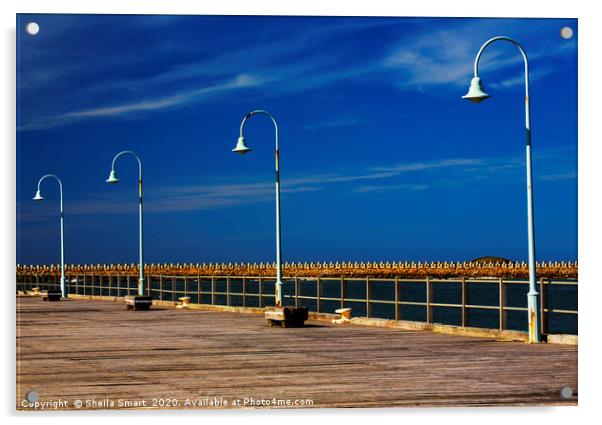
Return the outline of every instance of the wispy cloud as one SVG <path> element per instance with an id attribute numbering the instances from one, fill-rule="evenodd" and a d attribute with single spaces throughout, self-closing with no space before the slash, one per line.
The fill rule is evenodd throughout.
<path id="1" fill-rule="evenodd" d="M 481 21 L 475 20 L 453 26 L 449 29 L 437 31 L 426 31 L 402 40 L 383 62 L 384 66 L 397 70 L 399 76 L 398 87 L 405 89 L 417 89 L 422 90 L 432 86 L 467 87 L 473 70 L 474 60 L 479 47 L 490 37 L 497 34 L 498 27 L 489 20 Z M 522 60 L 518 52 L 513 56 L 499 49 L 489 47 L 480 64 L 480 71 L 487 73 L 518 65 L 522 67 Z M 577 43 L 561 41 L 559 36 L 559 43 L 536 51 L 528 51 L 531 63 L 543 57 L 552 57 L 574 53 Z M 500 81 L 489 85 L 498 88 L 509 88 L 522 83 L 525 77 L 520 73 L 516 76 L 506 77 Z M 544 77 L 555 70 L 545 65 L 531 70 L 529 79 L 534 80 Z M 530 31 L 535 32 L 539 28 L 534 28 Z"/>
<path id="2" fill-rule="evenodd" d="M 400 76 L 397 83 L 400 88 L 421 87 L 431 85 L 456 84 L 462 84 L 470 72 L 472 64 L 470 56 L 474 51 L 473 45 L 466 39 L 453 32 L 438 32 L 426 37 L 422 35 L 404 41 L 403 45 L 397 48 L 383 61 L 383 65 L 397 71 Z"/>
<path id="3" fill-rule="evenodd" d="M 245 37 L 235 33 L 223 41 L 224 51 L 207 53 L 193 43 L 184 43 L 178 48 L 190 54 L 189 59 L 165 65 L 162 60 L 173 55 L 173 42 L 162 42 L 150 46 L 139 56 L 126 55 L 118 52 L 58 63 L 43 70 L 23 70 L 22 89 L 32 92 L 61 79 L 95 75 L 110 64 L 116 71 L 101 75 L 64 96 L 63 102 L 34 106 L 35 114 L 22 116 L 19 130 L 34 130 L 50 128 L 88 119 L 102 118 L 107 119 L 139 118 L 151 113 L 229 95 L 239 90 L 270 86 L 260 95 L 264 98 L 311 90 L 346 81 L 368 80 L 378 84 L 394 85 L 403 90 L 451 89 L 456 91 L 468 84 L 476 51 L 482 42 L 500 27 L 492 20 L 434 20 L 409 34 L 399 30 L 400 37 L 361 57 L 355 54 L 352 43 L 342 42 L 361 32 L 379 27 L 392 33 L 403 24 L 395 20 L 350 19 L 311 26 L 301 32 L 287 32 L 279 28 L 271 28 L 257 34 L 257 42 L 249 44 Z M 520 57 L 494 48 L 486 52 L 487 60 L 482 62 L 482 70 L 489 72 L 520 64 Z M 528 54 L 536 62 L 540 57 L 574 53 L 576 42 L 561 42 Z M 363 123 L 352 116 L 320 123 L 310 123 L 306 128 L 310 130 L 332 127 L 357 125 Z M 522 82 L 522 74 L 512 75 L 499 80 L 488 80 L 488 84 L 497 89 L 510 88 Z M 553 68 L 547 65 L 533 68 L 531 79 L 541 78 L 553 72 Z M 162 20 L 162 25 L 178 24 L 179 20 L 175 18 Z M 153 72 L 128 72 L 137 65 Z M 336 41 L 337 49 L 324 48 Z M 156 61 L 148 55 L 156 52 Z M 146 20 L 140 19 L 137 24 L 143 25 Z M 44 51 L 38 53 L 43 59 Z M 46 59 L 37 62 L 50 62 Z"/>
<path id="4" fill-rule="evenodd" d="M 318 173 L 300 176 L 291 176 L 282 180 L 282 194 L 289 196 L 310 192 L 315 192 L 333 188 L 358 194 L 383 193 L 393 191 L 420 191 L 438 187 L 461 186 L 479 181 L 484 182 L 512 174 L 518 178 L 523 176 L 524 160 L 517 157 L 500 157 L 496 158 L 454 158 L 420 162 L 411 162 L 367 167 L 357 172 Z M 268 181 L 259 181 L 250 176 L 251 183 L 201 183 L 197 184 L 160 186 L 149 191 L 145 205 L 145 211 L 149 213 L 204 210 L 239 205 L 272 202 L 274 198 L 274 184 Z M 104 215 L 132 213 L 135 209 L 130 195 L 110 193 L 89 194 L 87 199 L 69 203 L 67 215 Z M 42 221 L 49 218 L 40 215 L 40 210 L 26 203 L 19 211 L 21 219 L 28 221 Z M 542 174 L 538 179 L 542 181 L 553 181 L 576 178 L 575 171 L 563 171 L 555 173 Z M 547 168 L 557 168 L 557 161 L 562 152 L 541 155 L 535 160 L 542 161 Z M 397 178 L 411 173 L 411 180 L 401 182 Z M 426 172 L 434 173 L 445 169 L 443 174 L 424 176 Z M 56 215 L 53 210 L 52 217 Z"/>
<path id="5" fill-rule="evenodd" d="M 344 190 L 361 193 L 391 190 L 420 190 L 427 187 L 421 184 L 399 184 L 390 180 L 403 174 L 422 171 L 479 164 L 483 160 L 471 159 L 449 159 L 429 162 L 406 163 L 387 166 L 375 166 L 352 172 L 322 173 L 288 177 L 282 181 L 282 194 L 289 195 L 318 191 L 336 186 Z M 251 176 L 251 183 L 204 183 L 193 185 L 173 185 L 154 188 L 147 197 L 145 204 L 145 212 L 187 211 L 212 209 L 230 206 L 274 201 L 274 186 L 272 182 L 264 181 L 254 181 Z M 70 215 L 118 214 L 131 213 L 133 209 L 132 197 L 116 193 L 97 193 L 87 195 L 87 199 L 70 202 L 66 213 Z M 40 221 L 56 215 L 54 211 L 45 216 L 30 203 L 24 203 L 19 210 L 20 218 L 27 221 Z M 354 184 L 368 181 L 385 181 L 384 186 Z"/>
<path id="6" fill-rule="evenodd" d="M 519 73 L 514 77 L 505 79 L 500 82 L 493 81 L 486 84 L 497 89 L 506 89 L 511 88 L 515 86 L 523 86 L 525 82 L 524 73 Z M 544 77 L 554 72 L 556 70 L 550 66 L 542 66 L 530 71 L 530 80 L 531 82 Z"/>
<path id="7" fill-rule="evenodd" d="M 20 130 L 25 130 L 45 128 L 60 125 L 84 118 L 105 117 L 117 117 L 138 112 L 142 112 L 179 106 L 188 103 L 204 98 L 233 90 L 256 87 L 262 85 L 265 81 L 255 76 L 246 74 L 242 74 L 235 77 L 233 80 L 195 90 L 191 90 L 164 97 L 155 98 L 131 103 L 74 111 L 55 116 L 40 122 L 22 126 Z"/>
<path id="8" fill-rule="evenodd" d="M 328 128 L 357 125 L 359 122 L 357 119 L 348 117 L 333 120 L 325 121 L 307 125 L 305 127 L 306 130 L 315 130 L 324 128 Z"/>
<path id="9" fill-rule="evenodd" d="M 355 192 L 360 193 L 377 192 L 402 191 L 414 191 L 425 190 L 429 188 L 429 185 L 423 184 L 390 184 L 388 185 L 366 185 L 360 186 L 355 189 Z"/>
<path id="10" fill-rule="evenodd" d="M 481 164 L 485 161 L 484 159 L 466 158 L 454 158 L 450 159 L 423 162 L 405 163 L 390 166 L 375 168 L 384 171 L 399 173 L 413 171 L 418 171 L 454 167 L 460 167 L 471 166 Z"/>
<path id="11" fill-rule="evenodd" d="M 370 117 L 360 116 L 351 116 L 347 115 L 330 117 L 330 119 L 323 117 L 321 121 L 318 120 L 310 122 L 304 126 L 304 129 L 310 131 L 333 128 L 344 127 L 368 125 L 374 123 L 374 122 L 384 118 L 385 114 L 376 114 Z"/>
<path id="12" fill-rule="evenodd" d="M 540 175 L 539 180 L 550 182 L 554 182 L 558 181 L 576 179 L 577 177 L 577 173 L 575 172 L 565 172 L 561 173 Z"/>
<path id="13" fill-rule="evenodd" d="M 242 73 L 232 80 L 224 83 L 183 92 L 170 96 L 122 105 L 72 112 L 62 115 L 66 118 L 79 117 L 116 116 L 138 111 L 146 111 L 166 108 L 190 102 L 214 94 L 234 89 L 245 88 L 261 85 L 263 82 L 260 78 Z"/>
<path id="14" fill-rule="evenodd" d="M 120 118 L 133 115 L 139 117 L 152 112 L 206 100 L 209 96 L 226 95 L 235 90 L 260 86 L 271 81 L 270 92 L 263 95 L 275 95 L 317 87 L 339 79 L 350 78 L 358 72 L 353 64 L 346 70 L 340 70 L 340 63 L 344 61 L 344 52 L 325 51 L 319 48 L 324 41 L 338 34 L 345 34 L 358 29 L 391 25 L 388 21 L 347 20 L 344 24 L 338 22 L 312 27 L 302 33 L 290 32 L 278 35 L 256 32 L 256 38 L 264 41 L 249 44 L 245 36 L 235 33 L 230 40 L 223 40 L 224 46 L 231 46 L 214 55 L 199 54 L 199 48 L 196 43 L 184 43 L 181 48 L 190 51 L 188 56 L 201 58 L 165 66 L 159 61 L 173 53 L 173 44 L 168 42 L 144 48 L 156 53 L 155 67 L 148 64 L 153 62 L 152 57 L 131 55 L 124 57 L 116 52 L 107 57 L 102 54 L 92 55 L 84 60 L 61 62 L 48 67 L 45 71 L 36 73 L 32 66 L 25 69 L 21 83 L 21 89 L 32 93 L 40 88 L 74 76 L 78 78 L 95 75 L 98 69 L 106 69 L 108 62 L 113 67 L 106 77 L 102 75 L 64 95 L 60 104 L 53 103 L 41 108 L 36 107 L 36 116 L 22 116 L 26 121 L 19 125 L 19 131 L 45 129 L 93 118 Z M 39 63 L 50 62 L 43 51 L 35 52 Z M 137 64 L 150 72 L 131 73 L 127 71 Z M 110 101 L 102 103 L 96 99 L 117 99 L 122 102 Z M 163 24 L 179 21 L 168 19 Z"/>

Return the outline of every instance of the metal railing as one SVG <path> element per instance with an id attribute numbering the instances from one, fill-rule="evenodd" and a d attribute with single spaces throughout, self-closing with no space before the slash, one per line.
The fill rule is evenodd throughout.
<path id="1" fill-rule="evenodd" d="M 285 305 L 305 306 L 318 313 L 333 313 L 336 308 L 352 307 L 355 315 L 386 318 L 394 320 L 412 320 L 425 322 L 494 328 L 501 330 L 511 329 L 526 330 L 527 309 L 526 302 L 527 280 L 455 278 L 450 279 L 352 278 L 289 277 L 284 279 L 283 297 Z M 274 303 L 274 279 L 260 276 L 184 276 L 151 274 L 146 276 L 147 284 L 147 294 L 158 300 L 177 302 L 180 297 L 191 297 L 190 303 L 261 308 Z M 540 279 L 538 284 L 542 333 L 577 333 L 577 281 Z M 98 274 L 67 273 L 67 291 L 72 294 L 120 297 L 137 294 L 137 275 L 120 273 Z M 56 273 L 45 274 L 17 274 L 17 290 L 27 290 L 37 287 L 43 290 L 60 287 L 60 276 Z M 557 322 L 564 331 L 549 331 L 550 318 Z M 509 326 L 508 315 L 514 315 Z"/>

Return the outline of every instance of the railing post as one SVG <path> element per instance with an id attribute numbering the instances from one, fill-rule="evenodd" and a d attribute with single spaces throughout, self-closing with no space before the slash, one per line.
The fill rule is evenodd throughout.
<path id="1" fill-rule="evenodd" d="M 229 306 L 231 305 L 230 285 L 231 283 L 230 276 L 227 276 L 226 279 L 226 305 Z"/>
<path id="2" fill-rule="evenodd" d="M 259 276 L 258 281 L 258 300 L 259 298 L 258 304 L 259 308 L 262 308 L 263 305 L 262 300 L 263 289 L 262 286 L 262 278 L 263 277 Z"/>
<path id="3" fill-rule="evenodd" d="M 127 287 L 126 296 L 129 296 L 130 294 L 130 276 L 128 273 L 127 278 Z"/>
<path id="4" fill-rule="evenodd" d="M 175 276 L 171 278 L 171 294 L 172 302 L 175 302 L 175 296 L 177 285 L 177 280 Z"/>
<path id="5" fill-rule="evenodd" d="M 426 280 L 426 303 L 427 323 L 432 323 L 433 321 L 432 309 L 431 305 L 432 301 L 432 282 L 431 282 L 429 277 L 427 277 Z"/>
<path id="6" fill-rule="evenodd" d="M 549 285 L 545 285 L 545 279 L 541 277 L 540 282 L 540 307 L 541 327 L 541 331 L 542 335 L 548 335 L 548 321 L 546 315 L 547 303 L 548 295 L 547 293 Z"/>
<path id="7" fill-rule="evenodd" d="M 98 295 L 101 296 L 102 294 L 102 278 L 103 274 L 99 275 L 98 288 Z"/>
<path id="8" fill-rule="evenodd" d="M 86 293 L 86 275 L 84 272 L 83 277 L 83 294 L 85 297 Z"/>
<path id="9" fill-rule="evenodd" d="M 108 295 L 110 298 L 112 289 L 112 284 L 113 276 L 111 275 L 109 275 L 108 280 Z"/>
<path id="10" fill-rule="evenodd" d="M 370 281 L 368 276 L 365 283 L 366 287 L 365 289 L 366 295 L 366 317 L 369 318 L 371 317 L 370 296 L 370 291 L 371 293 L 370 286 Z"/>
<path id="11" fill-rule="evenodd" d="M 246 307 L 246 279 L 244 275 L 242 278 L 242 301 L 243 307 Z"/>
<path id="12" fill-rule="evenodd" d="M 187 276 L 184 276 L 184 297 L 187 297 L 188 295 L 188 281 Z"/>
<path id="13" fill-rule="evenodd" d="M 299 308 L 299 297 L 300 293 L 299 289 L 299 280 L 297 276 L 295 276 L 295 282 L 294 280 L 295 288 L 295 307 L 298 308 Z"/>
<path id="14" fill-rule="evenodd" d="M 469 294 L 466 283 L 466 278 L 462 277 L 461 281 L 462 311 L 462 327 L 467 327 L 469 324 L 469 317 L 467 305 L 469 301 Z"/>
<path id="15" fill-rule="evenodd" d="M 340 282 L 340 308 L 344 308 L 345 292 L 345 282 L 344 277 L 341 277 Z"/>
<path id="16" fill-rule="evenodd" d="M 159 300 L 163 300 L 163 291 L 164 287 L 163 280 L 163 276 L 161 273 L 159 276 Z"/>
<path id="17" fill-rule="evenodd" d="M 119 273 L 117 276 L 117 297 L 120 297 L 121 295 L 121 276 Z"/>
<path id="18" fill-rule="evenodd" d="M 399 319 L 399 304 L 400 298 L 399 289 L 399 278 L 395 276 L 394 286 L 395 284 L 395 292 L 394 290 L 395 298 L 395 305 L 394 303 L 395 309 L 395 320 L 398 321 Z"/>
<path id="19" fill-rule="evenodd" d="M 318 276 L 317 280 L 316 297 L 316 309 L 317 313 L 320 313 L 320 309 L 321 287 L 321 280 Z"/>
<path id="20" fill-rule="evenodd" d="M 506 313 L 505 309 L 506 303 L 506 288 L 502 277 L 500 277 L 499 282 L 499 330 L 501 331 L 506 328 Z"/>
<path id="21" fill-rule="evenodd" d="M 213 275 L 211 278 L 211 304 L 214 305 L 215 303 L 215 279 Z"/>
<path id="22" fill-rule="evenodd" d="M 197 275 L 197 302 L 198 304 L 202 304 L 202 283 L 201 285 L 200 275 Z"/>

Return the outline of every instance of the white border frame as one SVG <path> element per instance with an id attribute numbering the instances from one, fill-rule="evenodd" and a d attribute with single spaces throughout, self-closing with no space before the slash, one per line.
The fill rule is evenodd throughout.
<path id="1" fill-rule="evenodd" d="M 599 114 L 601 55 L 595 40 L 602 40 L 602 23 L 595 2 L 557 1 L 533 2 L 510 0 L 491 2 L 464 0 L 445 1 L 423 0 L 415 2 L 332 0 L 327 1 L 231 0 L 214 1 L 206 0 L 168 0 L 155 3 L 118 0 L 91 1 L 59 0 L 15 0 L 2 2 L 3 44 L 2 112 L 1 116 L 5 139 L 1 145 L 2 171 L 0 199 L 10 199 L 2 210 L 3 234 L 12 236 L 3 240 L 0 258 L 7 296 L 3 297 L 3 326 L 5 342 L 2 356 L 5 369 L 2 375 L 5 379 L 0 388 L 4 415 L 21 417 L 24 421 L 59 421 L 63 424 L 81 422 L 84 414 L 88 422 L 105 421 L 108 417 L 130 417 L 142 414 L 149 423 L 163 423 L 170 417 L 178 416 L 183 420 L 243 420 L 251 424 L 284 419 L 294 425 L 318 420 L 326 422 L 345 421 L 364 423 L 376 414 L 379 421 L 427 421 L 465 424 L 469 421 L 508 424 L 517 414 L 552 423 L 568 423 L 577 421 L 597 412 L 600 370 L 595 302 L 600 302 L 602 283 L 598 266 L 601 235 L 600 228 L 600 190 L 595 182 L 602 180 L 600 165 L 602 136 L 597 120 Z M 381 409 L 327 409 L 284 411 L 238 411 L 216 412 L 208 411 L 180 412 L 176 411 L 130 412 L 46 413 L 42 415 L 14 412 L 15 390 L 14 316 L 15 306 L 11 288 L 14 279 L 15 251 L 15 19 L 15 13 L 223 14 L 238 15 L 299 15 L 493 17 L 559 17 L 579 19 L 579 183 L 579 252 L 580 280 L 579 308 L 580 312 L 579 383 L 579 407 L 531 408 Z"/>

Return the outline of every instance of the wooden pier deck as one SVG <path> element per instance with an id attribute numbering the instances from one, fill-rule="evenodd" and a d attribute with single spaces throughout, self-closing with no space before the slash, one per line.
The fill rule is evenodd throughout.
<path id="1" fill-rule="evenodd" d="M 491 339 L 351 325 L 335 325 L 320 321 L 310 321 L 305 328 L 268 328 L 262 316 L 250 314 L 152 307 L 150 311 L 127 311 L 122 303 L 107 301 L 73 300 L 51 303 L 30 297 L 17 297 L 17 409 L 24 409 L 22 402 L 29 390 L 36 390 L 40 401 L 65 400 L 71 410 L 76 400 L 81 400 L 83 407 L 151 407 L 155 404 L 172 405 L 166 399 L 177 400 L 177 408 L 207 407 L 214 400 L 229 402 L 226 407 L 256 407 L 245 403 L 250 400 L 285 400 L 279 404 L 293 403 L 289 407 L 343 407 L 531 405 L 575 405 L 577 401 L 577 346 L 549 344 L 533 345 L 516 342 L 502 342 Z M 568 400 L 560 397 L 560 389 L 571 386 L 576 394 Z M 232 405 L 232 400 L 240 400 L 240 406 Z"/>

